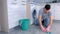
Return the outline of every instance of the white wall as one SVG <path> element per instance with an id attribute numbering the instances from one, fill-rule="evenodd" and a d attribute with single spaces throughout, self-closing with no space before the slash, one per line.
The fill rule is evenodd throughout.
<path id="1" fill-rule="evenodd" d="M 22 0 L 18 0 L 17 3 L 17 5 L 15 5 L 11 4 L 11 1 L 13 0 L 7 0 L 9 1 L 8 4 L 8 17 L 9 29 L 14 28 L 12 27 L 18 26 L 19 23 L 17 22 L 21 19 L 27 18 L 26 17 L 26 5 L 22 5 Z"/>

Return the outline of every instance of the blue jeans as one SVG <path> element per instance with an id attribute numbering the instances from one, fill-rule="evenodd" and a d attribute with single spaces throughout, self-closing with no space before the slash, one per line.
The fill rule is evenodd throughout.
<path id="1" fill-rule="evenodd" d="M 49 18 L 46 18 L 42 21 L 42 25 L 47 28 L 50 20 Z"/>
<path id="2" fill-rule="evenodd" d="M 46 18 L 42 20 L 42 25 L 47 28 L 48 25 L 50 20 L 49 18 Z M 35 25 L 39 25 L 39 23 L 38 19 L 35 19 L 34 22 Z"/>

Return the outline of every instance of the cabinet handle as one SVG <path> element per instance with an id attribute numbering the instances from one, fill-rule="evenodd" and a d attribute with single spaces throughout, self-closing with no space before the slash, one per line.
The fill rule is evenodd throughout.
<path id="1" fill-rule="evenodd" d="M 25 5 L 27 4 L 23 4 L 21 5 Z"/>
<path id="2" fill-rule="evenodd" d="M 24 2 L 26 1 L 21 1 Z"/>
<path id="3" fill-rule="evenodd" d="M 29 4 L 33 4 L 35 3 L 31 3 Z"/>
<path id="4" fill-rule="evenodd" d="M 33 2 L 35 2 L 34 0 Z"/>

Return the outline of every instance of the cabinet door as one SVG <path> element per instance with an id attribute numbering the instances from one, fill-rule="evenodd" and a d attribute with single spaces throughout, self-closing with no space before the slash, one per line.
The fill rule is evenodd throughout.
<path id="1" fill-rule="evenodd" d="M 53 4 L 49 4 L 51 5 L 51 9 L 50 10 L 53 16 L 53 19 L 55 19 L 55 4 L 51 3 Z"/>
<path id="2" fill-rule="evenodd" d="M 55 20 L 60 20 L 60 4 L 56 4 L 58 5 L 55 5 Z"/>

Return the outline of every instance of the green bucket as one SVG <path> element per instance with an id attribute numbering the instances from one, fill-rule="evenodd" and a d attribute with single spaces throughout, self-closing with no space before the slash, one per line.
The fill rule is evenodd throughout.
<path id="1" fill-rule="evenodd" d="M 19 20 L 19 25 L 20 25 L 22 30 L 28 30 L 29 28 L 29 19 L 23 19 Z"/>

